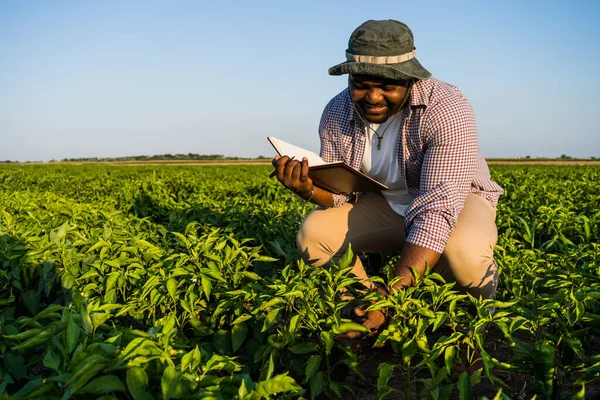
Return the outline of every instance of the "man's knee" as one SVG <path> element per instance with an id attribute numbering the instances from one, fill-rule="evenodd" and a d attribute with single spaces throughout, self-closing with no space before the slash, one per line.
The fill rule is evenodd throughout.
<path id="1" fill-rule="evenodd" d="M 319 267 L 329 262 L 335 253 L 330 247 L 326 235 L 325 236 L 326 231 L 323 227 L 315 226 L 309 220 L 305 220 L 302 224 L 296 236 L 296 244 L 300 255 L 305 262 L 315 267 Z"/>
<path id="2" fill-rule="evenodd" d="M 470 246 L 466 244 L 462 246 L 451 246 L 446 248 L 438 266 L 440 267 L 438 271 L 447 281 L 457 281 L 457 289 L 470 293 L 476 297 L 481 296 L 485 298 L 492 296 L 496 289 L 498 277 L 497 265 L 493 257 L 493 244 L 489 244 L 485 246 Z"/>

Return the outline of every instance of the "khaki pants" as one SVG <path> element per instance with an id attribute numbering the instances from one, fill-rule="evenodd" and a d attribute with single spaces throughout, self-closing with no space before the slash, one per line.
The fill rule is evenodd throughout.
<path id="1" fill-rule="evenodd" d="M 304 220 L 297 235 L 297 245 L 301 255 L 306 262 L 316 267 L 326 265 L 332 260 L 337 261 L 346 251 L 350 242 L 354 252 L 382 252 L 402 250 L 405 244 L 404 229 L 404 218 L 393 211 L 380 193 L 363 193 L 356 204 L 347 203 L 337 208 L 316 208 Z M 466 198 L 464 207 L 459 216 L 457 224 L 449 240 L 439 261 L 433 270 L 441 275 L 448 282 L 458 282 L 455 288 L 478 297 L 488 298 L 493 296 L 498 282 L 497 265 L 493 257 L 493 252 L 497 239 L 497 229 L 495 223 L 496 209 L 484 198 L 475 194 L 469 194 Z M 367 275 L 359 258 L 357 257 L 352 273 L 363 281 L 367 279 Z M 365 285 L 373 286 L 366 281 Z"/>

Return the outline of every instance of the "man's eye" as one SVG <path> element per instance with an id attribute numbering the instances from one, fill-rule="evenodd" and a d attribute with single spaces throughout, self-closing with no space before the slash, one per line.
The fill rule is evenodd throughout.
<path id="1" fill-rule="evenodd" d="M 387 85 L 383 87 L 383 90 L 389 92 L 394 91 L 396 88 L 396 86 L 392 85 Z"/>

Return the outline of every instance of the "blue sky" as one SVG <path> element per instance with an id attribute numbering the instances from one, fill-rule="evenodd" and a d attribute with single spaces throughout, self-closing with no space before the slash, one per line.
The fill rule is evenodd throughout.
<path id="1" fill-rule="evenodd" d="M 458 86 L 470 100 L 476 112 L 481 153 L 486 157 L 551 156 L 600 157 L 600 80 L 597 73 L 600 62 L 600 2 L 589 0 L 555 1 L 376 1 L 309 1 L 295 2 L 239 1 L 52 1 L 5 0 L 0 2 L 0 160 L 44 160 L 83 157 L 107 157 L 177 153 L 218 154 L 249 157 L 274 155 L 265 137 L 272 136 L 318 151 L 317 128 L 321 112 L 327 101 L 346 86 L 346 77 L 328 77 L 327 68 L 342 61 L 350 32 L 367 19 L 396 19 L 407 23 L 414 32 L 418 60 L 438 78 Z"/>

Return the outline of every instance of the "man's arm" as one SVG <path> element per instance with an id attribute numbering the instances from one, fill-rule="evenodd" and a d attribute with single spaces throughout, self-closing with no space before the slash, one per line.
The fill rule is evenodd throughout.
<path id="1" fill-rule="evenodd" d="M 404 247 L 401 257 L 395 268 L 395 275 L 402 278 L 391 290 L 395 290 L 407 287 L 413 286 L 415 283 L 411 268 L 412 267 L 418 272 L 421 277 L 424 275 L 427 265 L 431 269 L 435 266 L 441 256 L 441 254 L 432 250 L 407 242 Z"/>
<path id="2" fill-rule="evenodd" d="M 432 108 L 424 119 L 422 126 L 427 142 L 427 149 L 424 154 L 420 179 L 420 194 L 407 209 L 405 222 L 406 244 L 400 260 L 396 266 L 396 274 L 405 278 L 396 287 L 406 287 L 414 284 L 410 267 L 415 268 L 422 277 L 427 264 L 431 270 L 436 265 L 455 226 L 474 177 L 478 156 L 477 134 L 474 115 L 471 106 L 463 96 L 457 96 Z"/>

